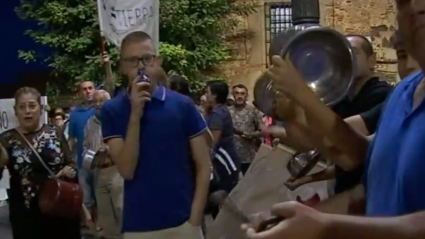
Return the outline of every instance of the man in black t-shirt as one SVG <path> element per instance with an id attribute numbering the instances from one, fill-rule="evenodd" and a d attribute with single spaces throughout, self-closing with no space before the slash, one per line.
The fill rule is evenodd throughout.
<path id="1" fill-rule="evenodd" d="M 362 134 L 369 136 L 374 134 L 377 127 L 381 112 L 385 104 L 384 102 L 377 104 L 371 109 L 347 118 L 345 120 L 348 124 Z M 392 37 L 392 43 L 397 53 L 398 67 L 398 72 L 401 80 L 409 75 L 421 69 L 418 64 L 407 52 L 405 42 L 396 32 Z M 296 187 L 309 183 L 329 179 L 335 172 L 333 167 L 325 170 L 324 172 L 308 176 L 295 180 L 291 180 L 291 184 Z M 337 193 L 340 188 L 344 192 L 344 186 L 350 187 L 361 179 L 362 169 L 358 169 L 347 176 L 349 177 L 339 180 L 347 180 L 337 189 Z M 376 81 L 371 82 L 376 84 L 372 89 L 375 88 L 376 94 L 371 101 L 374 101 L 378 98 L 382 97 L 382 92 L 385 92 L 383 84 L 379 83 L 382 87 L 377 87 Z M 363 98 L 365 97 L 358 94 L 356 98 Z M 344 111 L 346 112 L 349 111 L 350 107 Z M 370 90 L 365 90 L 362 92 L 366 92 Z"/>
<path id="2" fill-rule="evenodd" d="M 346 118 L 352 116 L 371 110 L 376 106 L 384 102 L 387 96 L 392 89 L 391 85 L 379 78 L 374 71 L 376 62 L 375 55 L 372 44 L 366 37 L 359 35 L 346 35 L 347 39 L 350 43 L 356 58 L 356 78 L 346 98 L 331 108 L 342 118 Z M 311 182 L 331 179 L 335 177 L 336 181 L 335 192 L 340 193 L 357 185 L 360 181 L 363 172 L 361 168 L 353 171 L 347 172 L 335 164 L 319 174 L 312 175 L 296 180 L 291 179 L 288 183 L 299 186 Z"/>
<path id="3" fill-rule="evenodd" d="M 361 133 L 365 135 L 370 135 L 375 133 L 380 116 L 381 112 L 381 109 L 385 103 L 381 103 L 370 110 L 359 115 L 353 116 L 345 120 L 350 125 Z M 404 41 L 397 32 L 396 32 L 391 39 L 397 54 L 398 66 L 398 72 L 401 80 L 409 75 L 421 69 L 417 62 L 408 54 L 406 49 L 406 45 Z"/>

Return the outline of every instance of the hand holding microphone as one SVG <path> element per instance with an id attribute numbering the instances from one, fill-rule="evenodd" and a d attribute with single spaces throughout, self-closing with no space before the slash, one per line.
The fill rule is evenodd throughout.
<path id="1" fill-rule="evenodd" d="M 151 100 L 151 93 L 150 95 L 151 86 L 149 78 L 144 75 L 140 70 L 139 75 L 136 79 L 133 80 L 131 87 L 130 94 L 130 98 L 132 109 L 132 111 L 139 112 L 137 113 L 142 114 L 143 110 L 144 107 L 146 102 Z"/>

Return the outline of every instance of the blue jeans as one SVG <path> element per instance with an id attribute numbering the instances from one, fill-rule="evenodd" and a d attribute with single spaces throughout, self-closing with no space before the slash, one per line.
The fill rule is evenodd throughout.
<path id="1" fill-rule="evenodd" d="M 79 179 L 79 183 L 82 189 L 83 193 L 83 201 L 84 205 L 88 208 L 92 208 L 97 205 L 95 191 L 97 183 L 97 172 L 96 170 L 88 171 L 84 169 L 79 169 L 78 177 Z"/>

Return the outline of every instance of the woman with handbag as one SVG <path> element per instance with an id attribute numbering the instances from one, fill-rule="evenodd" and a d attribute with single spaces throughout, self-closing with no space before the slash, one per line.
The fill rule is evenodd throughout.
<path id="1" fill-rule="evenodd" d="M 40 93 L 35 88 L 23 87 L 16 92 L 14 109 L 19 124 L 17 128 L 4 132 L 0 136 L 1 150 L 0 167 L 7 166 L 11 176 L 10 182 L 9 207 L 11 225 L 14 239 L 81 239 L 80 231 L 79 216 L 81 212 L 81 191 L 76 183 L 67 182 L 60 178 L 65 178 L 73 180 L 77 178 L 70 156 L 68 145 L 60 131 L 53 126 L 39 124 L 42 110 Z"/>

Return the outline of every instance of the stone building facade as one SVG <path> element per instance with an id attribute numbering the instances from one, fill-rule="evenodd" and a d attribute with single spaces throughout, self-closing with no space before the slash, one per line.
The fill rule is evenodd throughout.
<path id="1" fill-rule="evenodd" d="M 320 0 L 321 20 L 321 25 L 331 27 L 345 34 L 351 33 L 360 34 L 370 37 L 375 49 L 377 58 L 377 72 L 384 74 L 392 81 L 396 82 L 398 78 L 397 74 L 396 55 L 395 51 L 391 48 L 390 39 L 396 28 L 396 15 L 395 11 L 394 0 Z M 232 57 L 223 65 L 221 69 L 229 80 L 229 84 L 233 85 L 241 83 L 244 84 L 252 91 L 255 81 L 267 68 L 267 60 L 268 44 L 270 36 L 270 20 L 271 8 L 284 5 L 290 8 L 290 0 L 278 1 L 280 0 L 256 0 L 258 4 L 258 8 L 256 12 L 243 20 L 239 32 L 246 32 L 234 37 L 229 37 L 228 43 L 231 50 Z"/>

